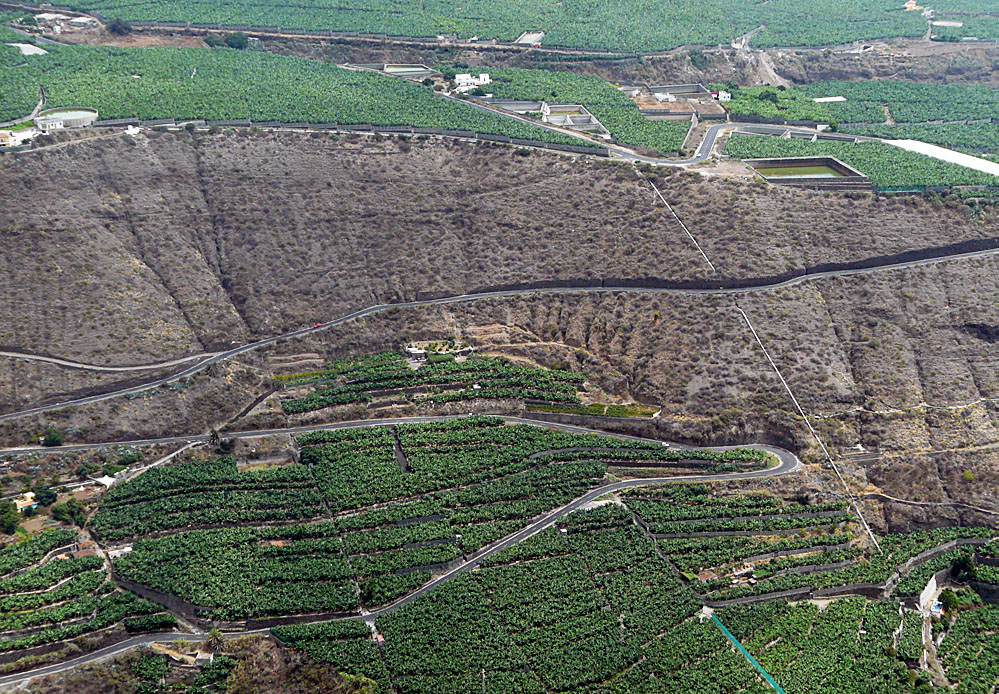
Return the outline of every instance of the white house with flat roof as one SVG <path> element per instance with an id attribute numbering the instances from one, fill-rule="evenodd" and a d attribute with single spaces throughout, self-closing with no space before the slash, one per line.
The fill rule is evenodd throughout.
<path id="1" fill-rule="evenodd" d="M 481 87 L 492 82 L 488 73 L 481 73 L 476 76 L 466 73 L 460 73 L 455 75 L 454 81 L 456 86 L 456 91 L 461 92 L 469 91 L 477 87 Z"/>

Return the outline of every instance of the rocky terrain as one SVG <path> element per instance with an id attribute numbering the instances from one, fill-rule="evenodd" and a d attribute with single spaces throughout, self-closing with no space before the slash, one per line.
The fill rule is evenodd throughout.
<path id="1" fill-rule="evenodd" d="M 14 192 L 4 210 L 0 344 L 11 349 L 102 363 L 141 363 L 183 356 L 325 320 L 371 304 L 512 283 L 585 278 L 653 278 L 694 281 L 767 276 L 825 262 L 844 262 L 995 237 L 997 216 L 955 202 L 793 191 L 692 173 L 654 176 L 718 270 L 712 273 L 636 169 L 625 165 L 449 142 L 384 140 L 302 135 L 152 133 L 4 160 L 0 165 L 0 186 Z M 644 433 L 697 444 L 769 440 L 804 452 L 822 480 L 819 451 L 736 307 L 745 310 L 819 433 L 839 456 L 863 448 L 881 455 L 841 463 L 880 511 L 879 528 L 995 520 L 996 498 L 999 470 L 996 369 L 999 358 L 996 260 L 979 258 L 807 283 L 737 295 L 611 293 L 531 296 L 389 311 L 213 366 L 182 385 L 0 424 L 3 444 L 21 444 L 51 423 L 71 433 L 70 440 L 101 440 L 203 432 L 214 426 L 252 427 L 284 424 L 283 416 L 249 409 L 274 389 L 269 375 L 305 361 L 398 348 L 406 339 L 456 336 L 494 353 L 583 370 L 610 396 L 662 406 L 662 415 Z M 7 412 L 65 394 L 107 389 L 138 374 L 97 374 L 3 357 L 0 361 L 0 402 Z"/>
<path id="2" fill-rule="evenodd" d="M 339 63 L 409 62 L 433 65 L 460 62 L 473 66 L 542 68 L 596 74 L 615 82 L 645 82 L 651 84 L 669 84 L 694 82 L 754 84 L 803 83 L 826 80 L 904 79 L 923 82 L 999 85 L 999 48 L 989 42 L 976 45 L 904 40 L 877 41 L 844 47 L 749 50 L 720 47 L 702 50 L 706 63 L 699 67 L 692 63 L 689 50 L 679 49 L 664 55 L 607 59 L 504 50 L 402 45 L 359 41 L 354 43 L 297 39 L 268 39 L 261 42 L 263 47 L 274 52 L 324 59 Z M 161 35 L 160 40 L 170 45 L 178 45 L 192 37 Z"/>
<path id="3" fill-rule="evenodd" d="M 557 280 L 654 278 L 670 282 L 769 276 L 825 262 L 844 262 L 995 237 L 997 214 L 948 203 L 802 192 L 689 173 L 652 175 L 719 270 L 713 274 L 640 174 L 628 165 L 461 143 L 243 132 L 201 135 L 155 133 L 79 144 L 2 161 L 0 181 L 9 201 L 2 212 L 3 246 L 0 310 L 0 347 L 105 364 L 142 364 L 210 350 L 324 320 L 371 304 L 513 284 Z"/>

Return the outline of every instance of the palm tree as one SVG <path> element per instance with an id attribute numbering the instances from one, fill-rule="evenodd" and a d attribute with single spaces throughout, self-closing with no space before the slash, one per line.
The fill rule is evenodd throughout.
<path id="1" fill-rule="evenodd" d="M 225 642 L 225 638 L 222 632 L 217 628 L 212 628 L 208 633 L 206 643 L 209 649 L 214 652 L 220 651 L 224 648 Z"/>

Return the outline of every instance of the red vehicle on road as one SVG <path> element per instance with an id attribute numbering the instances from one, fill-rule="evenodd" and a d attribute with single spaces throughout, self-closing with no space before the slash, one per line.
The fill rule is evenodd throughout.
<path id="1" fill-rule="evenodd" d="M 314 325 L 313 328 L 318 328 L 322 327 L 322 323 L 318 323 Z"/>

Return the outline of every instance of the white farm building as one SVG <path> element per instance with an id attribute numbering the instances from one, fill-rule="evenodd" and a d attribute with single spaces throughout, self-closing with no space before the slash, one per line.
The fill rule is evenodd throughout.
<path id="1" fill-rule="evenodd" d="M 35 124 L 38 129 L 46 133 L 56 130 L 87 127 L 93 125 L 98 116 L 98 111 L 90 108 L 57 108 L 41 112 L 35 119 Z"/>
<path id="2" fill-rule="evenodd" d="M 488 73 L 481 73 L 476 76 L 466 73 L 460 73 L 455 75 L 454 81 L 456 86 L 456 91 L 463 92 L 492 83 Z"/>

